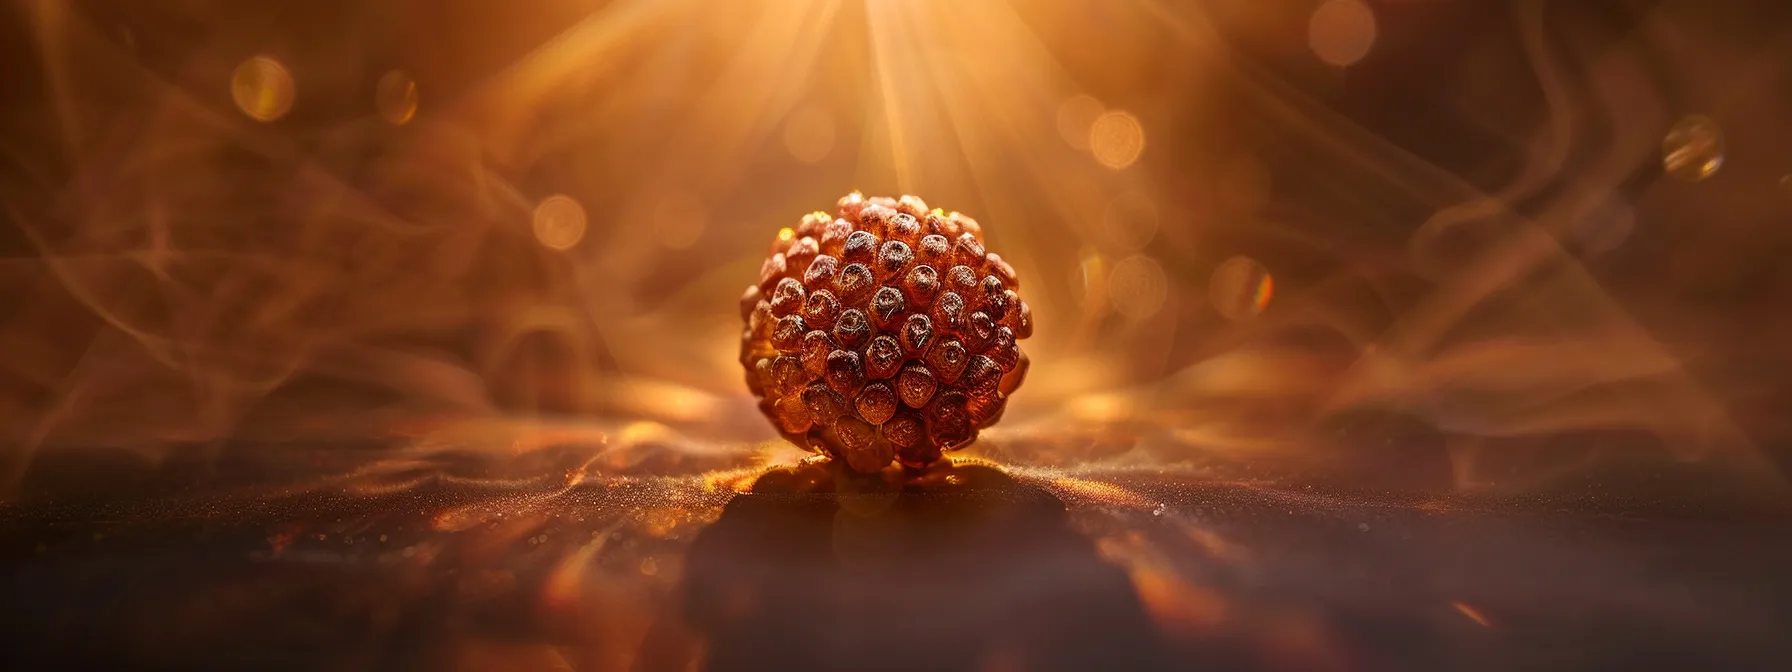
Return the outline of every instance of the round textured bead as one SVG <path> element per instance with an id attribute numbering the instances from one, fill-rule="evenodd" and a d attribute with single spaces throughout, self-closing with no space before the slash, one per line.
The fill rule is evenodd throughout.
<path id="1" fill-rule="evenodd" d="M 855 192 L 837 202 L 837 217 L 820 211 L 804 215 L 791 238 L 775 240 L 758 276 L 739 301 L 744 323 L 740 356 L 749 390 L 761 400 L 759 406 L 779 432 L 803 447 L 840 459 L 857 472 L 876 472 L 895 462 L 919 468 L 975 441 L 979 430 L 997 421 L 1027 372 L 1029 362 L 1017 343 L 1032 334 L 1032 311 L 1018 295 L 1019 281 L 1011 265 L 986 250 L 982 226 L 969 216 L 929 209 L 919 197 L 867 198 Z"/>

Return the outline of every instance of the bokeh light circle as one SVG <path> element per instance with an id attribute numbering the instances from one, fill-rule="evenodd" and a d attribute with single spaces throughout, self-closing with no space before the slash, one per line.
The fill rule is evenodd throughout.
<path id="1" fill-rule="evenodd" d="M 271 122 L 279 119 L 289 112 L 295 99 L 295 86 L 291 74 L 279 61 L 267 56 L 255 56 L 240 63 L 233 72 L 230 83 L 232 100 L 242 112 L 251 118 L 263 122 Z"/>
<path id="2" fill-rule="evenodd" d="M 412 119 L 418 108 L 419 96 L 416 84 L 407 74 L 399 70 L 393 70 L 386 73 L 377 84 L 375 98 L 376 106 L 382 118 L 393 125 L 403 125 Z"/>
<path id="3" fill-rule="evenodd" d="M 1154 259 L 1143 255 L 1135 255 L 1126 258 L 1115 264 L 1109 279 L 1110 300 L 1114 309 L 1123 315 L 1134 320 L 1145 320 L 1157 314 L 1161 309 L 1168 295 L 1167 281 L 1162 268 Z"/>
<path id="4" fill-rule="evenodd" d="M 1111 169 L 1122 169 L 1134 163 L 1143 151 L 1145 144 L 1144 129 L 1136 117 L 1124 111 L 1112 110 L 1100 115 L 1090 127 L 1089 138 L 1090 150 L 1098 162 Z"/>
<path id="5" fill-rule="evenodd" d="M 1329 0 L 1316 8 L 1310 18 L 1308 35 L 1310 48 L 1317 57 L 1328 64 L 1339 67 L 1351 66 L 1367 55 L 1377 37 L 1377 29 L 1373 13 L 1368 6 L 1358 0 Z"/>
<path id="6" fill-rule="evenodd" d="M 557 250 L 566 250 L 577 244 L 584 236 L 587 225 L 586 214 L 582 206 L 572 198 L 562 195 L 553 195 L 541 201 L 534 210 L 532 227 L 537 240 L 546 247 Z"/>
<path id="7" fill-rule="evenodd" d="M 1725 142 L 1721 125 L 1710 117 L 1695 114 L 1684 117 L 1671 127 L 1663 138 L 1662 147 L 1664 172 L 1676 178 L 1688 182 L 1701 181 L 1716 173 L 1724 162 Z"/>
<path id="8" fill-rule="evenodd" d="M 1254 318 L 1265 310 L 1273 297 L 1274 289 L 1273 278 L 1265 267 L 1255 260 L 1245 256 L 1236 256 L 1223 263 L 1214 271 L 1209 284 L 1209 300 L 1217 311 L 1228 319 L 1239 321 Z"/>

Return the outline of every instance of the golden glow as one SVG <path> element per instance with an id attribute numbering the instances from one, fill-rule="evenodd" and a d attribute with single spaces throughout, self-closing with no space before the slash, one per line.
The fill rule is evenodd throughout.
<path id="1" fill-rule="evenodd" d="M 1317 57 L 1328 64 L 1340 67 L 1352 65 L 1364 57 L 1370 50 L 1377 36 L 1376 23 L 1371 9 L 1359 0 L 1328 0 L 1314 11 L 1309 20 L 1309 46 Z"/>
<path id="2" fill-rule="evenodd" d="M 814 164 L 826 158 L 834 147 L 836 132 L 833 117 L 827 110 L 814 106 L 805 106 L 792 113 L 785 122 L 783 136 L 785 147 L 792 157 L 803 163 Z"/>
<path id="3" fill-rule="evenodd" d="M 233 73 L 230 84 L 233 101 L 242 112 L 253 119 L 263 122 L 271 122 L 279 119 L 289 112 L 295 97 L 295 86 L 292 76 L 280 62 L 268 56 L 255 56 L 240 63 Z"/>
<path id="4" fill-rule="evenodd" d="M 1491 628 L 1492 626 L 1489 620 L 1482 612 L 1471 605 L 1460 601 L 1453 601 L 1451 604 L 1456 611 L 1477 624 L 1483 627 Z"/>
<path id="5" fill-rule="evenodd" d="M 794 239 L 794 229 L 790 227 L 784 227 L 777 232 L 777 240 L 781 242 L 789 242 Z"/>
<path id="6" fill-rule="evenodd" d="M 1477 88 L 1456 104 L 1564 80 L 1547 123 L 1466 109 L 1473 122 L 1525 122 L 1472 137 L 1508 149 L 1466 181 L 1312 101 L 1311 87 L 1255 62 L 1260 39 L 1315 66 L 1410 55 L 1375 43 L 1376 2 L 1308 0 L 1291 14 L 1176 2 L 966 2 L 955 0 L 672 2 L 633 0 L 534 12 L 480 9 L 471 23 L 401 10 L 391 18 L 431 33 L 432 49 L 374 47 L 393 57 L 365 75 L 354 45 L 257 57 L 226 44 L 244 37 L 239 19 L 206 23 L 192 63 L 166 73 L 108 49 L 85 14 L 38 1 L 46 99 L 28 115 L 56 134 L 16 162 L 95 178 L 54 179 L 8 218 L 32 243 L 6 270 L 29 294 L 0 337 L 0 365 L 21 381 L 6 426 L 13 459 L 0 466 L 0 498 L 29 471 L 36 450 L 107 442 L 154 455 L 244 431 L 275 437 L 300 424 L 344 435 L 377 431 L 395 409 L 532 421 L 534 412 L 618 419 L 582 439 L 547 427 L 401 441 L 409 450 L 448 450 L 448 438 L 504 446 L 519 469 L 563 450 L 606 454 L 545 468 L 557 483 L 589 490 L 617 478 L 742 468 L 739 450 L 778 439 L 746 401 L 735 350 L 740 320 L 723 312 L 764 256 L 763 232 L 796 224 L 803 208 L 856 184 L 889 194 L 913 192 L 984 217 L 991 243 L 1020 273 L 1040 333 L 1026 344 L 1033 379 L 1007 410 L 1008 425 L 1046 438 L 1087 418 L 1123 418 L 1165 444 L 1132 455 L 1149 467 L 1222 452 L 1284 456 L 1323 448 L 1251 410 L 1325 407 L 1331 394 L 1399 405 L 1453 436 L 1648 426 L 1671 448 L 1695 445 L 1753 454 L 1728 413 L 1729 383 L 1691 383 L 1576 255 L 1611 246 L 1675 185 L 1630 181 L 1637 151 L 1680 179 L 1708 179 L 1723 161 L 1723 132 L 1744 133 L 1743 120 L 1691 118 L 1664 135 L 1681 113 L 1659 78 L 1608 71 L 1661 66 L 1652 59 L 1575 60 L 1590 53 L 1549 34 L 1531 72 L 1459 77 Z M 1275 353 L 1224 378 L 1227 403 L 1247 411 L 1216 420 L 1215 378 L 1190 375 L 1205 398 L 1158 384 L 1228 348 L 1251 351 L 1284 326 L 1337 330 L 1349 344 L 1386 353 L 1342 372 L 1321 353 Z M 1656 273 L 1617 273 L 1612 289 L 1646 296 L 1646 281 L 1751 284 L 1716 238 L 1774 227 L 1663 225 L 1635 255 L 1683 253 Z M 1424 265 L 1400 254 L 1415 216 L 1479 198 L 1524 206 L 1494 237 L 1423 245 Z M 287 380 L 382 389 L 380 409 L 288 396 Z M 393 492 L 433 478 L 429 465 L 394 462 L 350 492 Z M 1735 191 L 1689 193 L 1724 203 L 1772 195 L 1774 176 L 1735 174 Z M 1256 263 L 1208 274 L 1239 244 L 1277 251 L 1279 279 Z M 1575 204 L 1620 190 L 1638 218 L 1580 217 Z M 406 345 L 456 327 L 485 342 L 435 352 Z M 594 440 L 643 418 L 668 428 L 648 442 Z M 1504 462 L 1471 463 L 1463 441 L 1464 483 L 1505 477 Z M 288 231 L 277 256 L 238 227 Z M 170 39 L 153 21 L 131 24 L 143 46 Z M 186 90 L 182 74 L 209 73 L 209 97 Z M 1262 314 L 1273 300 L 1289 304 L 1241 329 L 1214 324 Z M 1277 31 L 1221 35 L 1270 15 Z M 1752 222 L 1784 210 L 1785 201 L 1741 211 Z M 717 493 L 735 489 L 745 475 L 713 478 Z M 1287 198 L 1271 198 L 1271 176 L 1289 181 Z M 295 107 L 298 76 L 307 78 L 307 108 Z"/>
<path id="7" fill-rule="evenodd" d="M 691 247 L 704 233 L 707 223 L 707 216 L 702 206 L 695 197 L 687 193 L 673 192 L 663 195 L 653 212 L 654 232 L 660 243 L 667 249 L 679 250 Z"/>
<path id="8" fill-rule="evenodd" d="M 1064 101 L 1058 108 L 1056 119 L 1057 129 L 1060 136 L 1070 147 L 1080 150 L 1088 150 L 1090 146 L 1090 136 L 1092 127 L 1104 111 L 1104 107 L 1100 101 L 1088 95 L 1078 95 Z"/>
<path id="9" fill-rule="evenodd" d="M 410 121 L 417 111 L 419 98 L 417 86 L 407 74 L 399 70 L 388 71 L 379 81 L 376 90 L 376 106 L 382 118 L 393 125 L 402 125 Z"/>
<path id="10" fill-rule="evenodd" d="M 564 195 L 554 195 L 545 199 L 535 208 L 533 216 L 533 230 L 538 242 L 551 249 L 565 250 L 574 246 L 583 238 L 587 226 L 585 210 L 578 202 Z"/>
<path id="11" fill-rule="evenodd" d="M 1215 270 L 1209 284 L 1209 299 L 1216 310 L 1229 319 L 1237 321 L 1251 319 L 1265 310 L 1273 297 L 1274 289 L 1273 278 L 1262 265 L 1249 257 L 1239 256 L 1228 260 Z"/>
<path id="12" fill-rule="evenodd" d="M 1078 421 L 1088 425 L 1103 425 L 1132 419 L 1135 411 L 1134 402 L 1127 396 L 1115 393 L 1088 393 L 1070 400 L 1066 405 L 1067 413 Z"/>
<path id="13" fill-rule="evenodd" d="M 1666 173 L 1678 179 L 1689 182 L 1701 181 L 1716 173 L 1724 162 L 1725 142 L 1721 126 L 1712 118 L 1701 115 L 1689 115 L 1678 121 L 1666 134 L 1662 143 L 1663 165 Z"/>
<path id="14" fill-rule="evenodd" d="M 1152 258 L 1141 254 L 1125 258 L 1115 265 L 1110 278 L 1110 299 L 1115 310 L 1134 320 L 1144 320 L 1155 316 L 1162 308 L 1168 295 L 1168 285 L 1161 266 Z"/>
<path id="15" fill-rule="evenodd" d="M 1132 165 L 1138 158 L 1145 146 L 1144 130 L 1138 119 L 1128 112 L 1115 110 L 1103 113 L 1090 125 L 1088 146 L 1098 162 L 1111 169 L 1119 170 Z"/>
<path id="16" fill-rule="evenodd" d="M 1104 227 L 1109 237 L 1118 248 L 1128 251 L 1134 251 L 1145 247 L 1156 234 L 1159 224 L 1157 207 L 1150 197 L 1141 192 L 1133 191 L 1122 194 L 1110 201 L 1105 209 L 1103 219 Z"/>
<path id="17" fill-rule="evenodd" d="M 1152 505 L 1140 495 L 1128 489 L 1106 482 L 1070 477 L 1062 477 L 1051 480 L 1050 484 L 1068 498 L 1075 499 L 1092 500 L 1098 503 L 1107 505 L 1134 508 L 1145 508 Z"/>

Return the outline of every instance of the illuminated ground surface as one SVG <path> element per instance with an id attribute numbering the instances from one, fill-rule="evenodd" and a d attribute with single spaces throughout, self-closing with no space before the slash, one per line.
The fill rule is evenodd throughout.
<path id="1" fill-rule="evenodd" d="M 974 464 L 938 472 L 898 495 L 861 483 L 839 496 L 824 468 L 771 477 L 745 495 L 752 470 L 713 472 L 706 478 L 619 478 L 556 485 L 433 478 L 393 491 L 219 498 L 189 494 L 157 500 L 33 504 L 4 511 L 6 650 L 32 661 L 151 664 L 181 667 L 415 669 L 682 669 L 701 660 L 711 669 L 1064 669 L 1139 668 L 1304 669 L 1768 668 L 1792 654 L 1783 634 L 1792 624 L 1792 523 L 1774 515 L 1705 515 L 1683 508 L 1624 514 L 1625 505 L 1562 508 L 1543 500 L 1500 507 L 1421 498 L 1288 492 L 1240 483 L 1205 483 L 1139 473 L 1014 479 Z"/>

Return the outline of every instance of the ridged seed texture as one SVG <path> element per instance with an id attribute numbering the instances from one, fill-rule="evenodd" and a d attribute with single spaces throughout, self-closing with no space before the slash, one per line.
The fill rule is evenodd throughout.
<path id="1" fill-rule="evenodd" d="M 1032 335 L 1031 310 L 1019 296 L 1018 278 L 1009 264 L 986 249 L 982 227 L 968 216 L 929 209 L 918 197 L 867 198 L 856 192 L 838 201 L 835 213 L 811 212 L 788 235 L 777 237 L 757 279 L 741 298 L 742 330 L 740 357 L 748 385 L 768 419 L 788 440 L 866 473 L 882 470 L 893 462 L 917 469 L 975 441 L 979 432 L 1000 419 L 1008 398 L 1022 382 L 1030 365 L 1017 342 Z"/>

